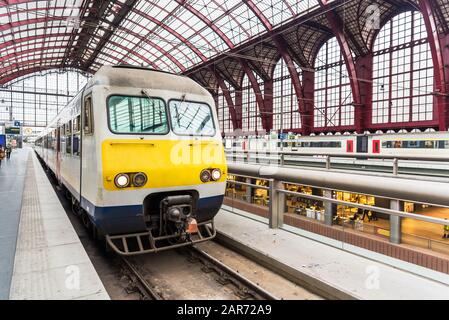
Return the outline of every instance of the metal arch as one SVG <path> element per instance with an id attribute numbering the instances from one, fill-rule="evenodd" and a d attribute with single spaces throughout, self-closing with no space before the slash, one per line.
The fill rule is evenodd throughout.
<path id="1" fill-rule="evenodd" d="M 437 103 L 438 120 L 439 130 L 446 131 L 449 125 L 448 117 L 449 109 L 448 111 L 449 97 L 449 72 L 445 63 L 449 63 L 449 54 L 447 46 L 445 52 L 443 51 L 443 47 L 440 42 L 440 38 L 437 27 L 433 5 L 427 0 L 419 0 L 419 4 L 424 20 L 428 36 L 431 53 L 434 64 L 434 78 L 435 84 L 434 86 L 436 90 L 435 95 L 435 99 Z"/>
<path id="2" fill-rule="evenodd" d="M 179 33 L 178 32 L 167 25 L 164 24 L 160 21 L 149 15 L 134 8 L 131 11 L 140 15 L 151 21 L 162 28 L 168 32 L 172 34 L 182 42 L 188 46 L 202 61 L 207 61 L 207 59 L 198 48 L 191 44 L 191 42 L 185 38 Z"/>
<path id="3" fill-rule="evenodd" d="M 233 125 L 233 129 L 241 128 L 241 124 L 238 123 L 236 113 L 235 105 L 230 94 L 230 92 L 223 79 L 218 73 L 216 73 L 218 72 L 211 67 L 208 69 L 212 72 L 216 79 L 218 84 L 221 89 L 226 100 Z"/>
<path id="4" fill-rule="evenodd" d="M 48 70 L 51 69 L 55 69 L 60 67 L 59 64 L 50 64 L 46 65 L 34 66 L 30 68 L 23 68 L 7 75 L 7 76 L 0 79 L 0 84 L 4 85 L 11 81 L 15 79 L 35 72 Z M 35 62 L 40 60 L 41 59 L 37 59 Z M 23 65 L 27 67 L 28 64 Z"/>
<path id="5" fill-rule="evenodd" d="M 68 18 L 66 15 L 62 17 L 49 17 L 23 20 L 8 24 L 0 27 L 0 31 L 1 31 L 24 25 L 32 24 L 36 23 L 52 21 L 59 21 L 64 20 Z M 178 60 L 173 57 L 169 60 L 171 60 L 179 67 L 181 66 Z M 40 30 L 51 28 L 57 28 L 60 26 L 51 26 L 53 27 L 35 28 Z M 156 46 L 160 49 L 163 49 L 158 46 L 152 42 L 144 41 L 151 45 Z M 39 10 L 41 8 L 26 9 L 30 12 Z M 61 36 L 71 36 L 71 33 L 60 33 Z M 62 64 L 63 66 L 66 60 L 65 53 L 63 58 L 61 66 Z M 140 57 L 143 61 L 149 62 L 149 60 L 145 58 Z M 80 48 L 85 50 L 89 48 L 87 46 L 83 47 L 79 46 Z M 162 52 L 168 56 L 168 53 L 164 50 L 159 50 Z M 110 41 L 106 41 L 117 46 L 119 45 Z M 92 34 L 91 37 L 100 38 L 96 35 Z M 127 32 L 130 32 L 130 30 L 122 28 Z M 154 56 L 155 55 L 147 50 L 144 51 L 148 52 Z M 154 67 L 156 67 L 154 63 L 149 63 Z M 137 52 L 133 52 L 134 55 L 138 56 Z M 17 14 L 20 12 L 15 12 L 12 14 Z M 104 22 L 110 23 L 109 21 L 105 20 Z M 182 67 L 181 70 L 186 68 Z M 115 50 L 108 48 L 113 51 Z M 162 63 L 166 64 L 165 62 Z M 90 68 L 90 66 L 87 67 Z"/>
<path id="6" fill-rule="evenodd" d="M 96 45 L 96 48 L 94 48 L 92 53 L 89 57 L 85 64 L 85 68 L 90 68 L 98 56 L 101 51 L 109 41 L 113 35 L 115 30 L 125 18 L 127 14 L 131 11 L 137 0 L 127 0 L 120 4 L 120 8 L 116 14 L 113 19 L 109 24 L 113 27 L 111 31 L 109 27 L 101 37 L 99 41 Z M 107 12 L 107 6 L 105 12 Z"/>
<path id="7" fill-rule="evenodd" d="M 46 36 L 44 35 L 38 35 L 20 38 L 14 41 L 12 40 L 2 44 L 0 44 L 0 49 L 1 49 L 12 43 L 16 43 L 29 41 L 29 40 L 47 37 L 54 37 L 58 36 L 61 37 L 68 36 L 68 33 L 53 33 Z M 132 53 L 134 54 L 154 67 L 157 67 L 152 62 L 137 53 Z M 147 43 L 156 47 L 162 52 L 167 52 L 152 42 L 148 40 L 142 39 Z M 127 49 L 115 42 L 109 40 L 108 44 L 109 43 L 114 45 L 118 47 L 122 47 L 123 49 Z M 41 30 L 44 28 L 34 28 L 30 29 L 27 29 L 27 31 L 36 30 Z M 46 28 L 49 29 L 59 28 L 59 26 L 52 26 Z M 172 61 L 178 64 L 180 63 L 178 61 L 172 57 Z M 123 29 L 132 34 L 136 34 L 129 30 Z M 147 50 L 144 50 L 152 55 L 156 57 L 155 55 Z M 98 35 L 90 35 L 93 37 L 98 38 Z M 124 40 L 126 38 L 120 37 L 122 36 L 116 35 Z M 64 60 L 62 60 L 62 65 L 64 65 Z M 40 48 L 41 51 L 45 48 Z M 110 50 L 114 51 L 113 49 L 109 48 Z M 165 62 L 162 63 L 166 64 Z"/>
<path id="8" fill-rule="evenodd" d="M 12 53 L 2 57 L 0 57 L 0 63 L 6 61 L 10 58 L 16 58 L 24 56 L 32 56 L 27 53 L 38 52 L 39 52 L 43 55 L 41 56 L 45 56 L 45 50 L 60 49 L 64 49 L 67 47 L 64 45 L 61 45 L 57 46 L 46 46 L 44 51 L 44 48 L 38 49 L 40 50 L 35 49 L 31 49 L 23 50 L 18 51 L 16 50 Z M 112 58 L 118 62 L 121 62 L 118 58 L 105 53 L 101 53 L 107 56 Z M 147 59 L 139 54 L 136 54 L 135 56 L 147 60 Z M 15 46 L 15 49 L 25 46 L 27 44 L 19 46 Z M 58 56 L 57 58 L 52 57 L 56 60 L 61 60 Z M 45 42 L 40 42 L 38 43 L 32 43 L 35 44 L 42 44 Z M 118 45 L 124 49 L 127 49 L 120 45 Z M 138 62 L 137 61 L 133 59 L 132 60 L 136 63 Z M 115 53 L 117 51 L 111 50 Z M 62 59 L 61 62 L 62 64 Z"/>
<path id="9" fill-rule="evenodd" d="M 254 3 L 252 0 L 243 0 L 243 1 L 255 15 L 257 17 L 267 30 L 268 31 L 272 31 L 273 28 L 268 18 L 265 17 L 265 16 L 260 10 Z"/>
<path id="10" fill-rule="evenodd" d="M 259 107 L 259 111 L 262 118 L 262 124 L 265 130 L 270 130 L 267 126 L 265 111 L 265 103 L 261 92 L 260 87 L 252 71 L 249 67 L 246 61 L 238 57 L 238 61 L 239 61 L 252 86 L 254 93 L 256 96 L 256 100 Z M 216 72 L 212 67 L 209 67 L 213 72 L 222 91 L 227 101 L 231 115 L 234 126 L 234 128 L 241 127 L 241 124 L 238 126 L 234 103 L 233 102 L 228 90 L 223 80 Z M 180 3 L 195 15 L 214 31 L 218 29 L 211 21 L 188 4 L 187 5 L 185 0 L 177 0 L 178 3 Z M 221 31 L 216 32 L 229 47 L 231 49 L 235 48 L 232 41 Z M 231 106 L 233 107 L 231 110 Z"/>
<path id="11" fill-rule="evenodd" d="M 2 50 L 13 44 L 22 44 L 14 46 L 14 48 L 17 48 L 29 45 L 26 41 L 31 41 L 38 40 L 44 38 L 55 38 L 67 36 L 67 34 L 63 33 L 53 33 L 46 35 L 43 34 L 41 35 L 30 36 L 18 39 L 13 41 L 13 40 L 0 44 L 0 54 Z M 156 67 L 152 62 L 142 55 L 135 53 L 135 55 L 150 64 Z M 110 41 L 111 44 L 124 50 L 127 50 L 127 48 L 113 41 Z M 43 50 L 47 48 L 40 47 L 33 50 L 45 51 Z M 42 44 L 45 42 L 33 42 L 32 45 Z M 120 53 L 110 48 L 113 52 Z M 154 56 L 153 53 L 146 51 L 150 54 Z M 64 65 L 64 60 L 62 60 L 62 64 Z M 50 42 L 56 42 L 55 40 Z M 2 59 L 0 57 L 0 62 Z M 125 38 L 120 37 L 123 39 Z M 49 27 L 52 28 L 54 27 Z"/>
<path id="12" fill-rule="evenodd" d="M 29 79 L 35 76 L 42 76 L 52 74 L 56 74 L 61 72 L 61 70 L 64 72 L 75 72 L 82 76 L 87 77 L 89 76 L 89 74 L 79 69 L 70 67 L 66 67 L 61 69 L 59 68 L 47 69 L 43 70 L 39 70 L 40 74 L 30 74 L 18 77 L 11 81 L 7 83 L 7 86 L 14 84 L 21 81 Z"/>
<path id="13" fill-rule="evenodd" d="M 7 48 L 12 45 L 17 44 L 24 42 L 37 40 L 41 39 L 45 37 L 45 35 L 41 34 L 43 35 L 38 35 L 25 37 L 7 41 L 7 42 L 0 43 L 0 51 L 3 49 Z M 49 37 L 63 37 L 67 35 L 68 34 L 62 33 L 53 33 L 49 35 L 46 36 Z M 36 28 L 38 29 L 30 29 L 32 30 L 36 30 L 41 28 Z M 22 45 L 29 45 L 26 43 Z"/>
<path id="14" fill-rule="evenodd" d="M 293 60 L 287 50 L 287 45 L 281 35 L 273 35 L 272 38 L 275 43 L 279 53 L 281 55 L 287 66 L 297 99 L 300 115 L 301 113 L 301 121 L 304 125 L 302 127 L 304 136 L 309 133 L 310 127 L 307 125 L 308 119 L 304 102 L 304 98 L 302 85 L 300 80 L 299 75 L 294 65 Z M 244 3 L 249 7 L 262 23 L 269 33 L 273 28 L 270 22 L 255 4 L 252 0 L 243 0 Z M 268 131 L 273 128 L 267 128 L 267 132 Z M 272 113 L 270 116 L 272 117 Z"/>
<path id="15" fill-rule="evenodd" d="M 226 44 L 230 49 L 234 49 L 234 45 L 231 40 L 227 37 L 223 31 L 222 31 L 204 15 L 189 4 L 187 0 L 175 0 L 176 2 L 184 7 L 199 18 L 201 20 L 219 36 Z"/>
<path id="16" fill-rule="evenodd" d="M 237 58 L 247 76 L 253 90 L 254 91 L 256 100 L 259 107 L 259 111 L 262 121 L 262 125 L 265 130 L 268 131 L 271 129 L 266 125 L 268 125 L 266 117 L 266 112 L 265 105 L 262 93 L 260 89 L 260 87 L 254 74 L 250 68 L 245 60 L 241 58 Z"/>
<path id="17" fill-rule="evenodd" d="M 15 5 L 24 3 L 33 2 L 29 0 L 1 0 L 0 3 L 0 7 L 11 5 Z"/>
<path id="18" fill-rule="evenodd" d="M 353 60 L 349 44 L 343 30 L 341 19 L 332 11 L 326 11 L 325 15 L 327 19 L 331 26 L 340 46 L 341 51 L 348 71 L 351 89 L 352 90 L 353 102 L 356 108 L 362 107 L 362 103 L 359 83 L 356 66 Z M 363 119 L 355 119 L 356 132 L 363 132 L 364 128 L 362 127 Z M 327 4 L 327 0 L 318 0 L 321 8 L 325 8 Z"/>
<path id="19" fill-rule="evenodd" d="M 61 17 L 55 17 L 50 19 L 46 18 L 37 18 L 22 20 L 20 20 L 6 24 L 2 25 L 0 25 L 0 31 L 3 31 L 17 27 L 19 27 L 25 25 L 33 24 L 42 23 L 49 21 L 63 21 L 68 17 L 65 16 Z"/>
<path id="20" fill-rule="evenodd" d="M 31 64 L 32 63 L 38 62 L 41 60 L 39 59 L 31 59 L 33 60 L 28 60 L 21 62 L 15 62 L 4 68 L 1 70 L 7 75 L 9 70 L 10 71 L 23 65 Z M 25 50 L 19 55 L 16 56 L 19 57 L 31 57 L 34 55 L 32 54 L 33 50 Z M 60 57 L 56 57 L 44 56 L 46 57 L 41 59 L 44 61 L 45 60 L 60 61 Z M 103 53 L 103 55 L 116 61 L 119 63 L 120 62 L 119 58 L 109 54 Z M 60 46 L 60 48 L 65 48 L 65 46 Z M 52 50 L 53 47 L 48 48 Z M 59 67 L 61 67 L 60 65 L 59 63 Z M 133 61 L 136 62 L 137 64 L 137 61 Z"/>
<path id="21" fill-rule="evenodd" d="M 120 26 L 117 28 L 126 32 L 143 41 L 151 46 L 152 46 L 161 52 L 170 59 L 173 63 L 177 65 L 180 70 L 184 71 L 185 67 L 171 54 L 157 44 L 146 37 L 138 34 L 131 30 L 123 28 Z M 156 58 L 158 57 L 153 53 L 143 47 L 140 47 L 146 52 L 147 52 Z M 143 29 L 148 30 L 145 26 L 141 26 Z M 120 38 L 127 40 L 126 39 L 126 38 L 120 36 Z M 168 66 L 163 60 L 162 62 Z M 117 34 L 114 36 L 118 36 Z M 110 40 L 109 43 L 111 43 Z M 135 54 L 135 52 L 132 53 Z"/>

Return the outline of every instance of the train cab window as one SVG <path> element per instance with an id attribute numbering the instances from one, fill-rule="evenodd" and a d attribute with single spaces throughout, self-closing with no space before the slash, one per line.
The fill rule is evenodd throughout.
<path id="1" fill-rule="evenodd" d="M 72 148 L 73 152 L 72 152 L 74 156 L 79 156 L 80 154 L 80 130 L 81 126 L 80 119 L 80 115 L 78 115 L 73 121 L 73 144 Z"/>
<path id="2" fill-rule="evenodd" d="M 215 126 L 212 111 L 208 105 L 204 103 L 192 102 L 176 100 L 171 100 L 169 103 L 171 122 L 173 130 L 176 134 L 185 135 L 198 135 L 213 136 L 215 133 Z"/>
<path id="3" fill-rule="evenodd" d="M 67 154 L 71 154 L 72 152 L 72 123 L 71 119 L 67 125 L 66 123 L 66 152 Z"/>
<path id="4" fill-rule="evenodd" d="M 90 95 L 89 97 L 85 98 L 83 110 L 84 114 L 84 126 L 83 131 L 85 135 L 89 135 L 93 134 L 93 129 L 94 131 L 93 124 L 93 120 L 92 103 L 92 99 Z"/>
<path id="5" fill-rule="evenodd" d="M 168 133 L 169 129 L 166 108 L 164 100 L 158 98 L 138 97 L 113 95 L 109 97 L 107 102 L 109 127 L 112 132 L 120 134 L 164 134 Z"/>

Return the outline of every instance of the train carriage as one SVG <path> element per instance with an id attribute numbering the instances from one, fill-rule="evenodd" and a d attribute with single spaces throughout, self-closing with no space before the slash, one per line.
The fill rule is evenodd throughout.
<path id="1" fill-rule="evenodd" d="M 425 156 L 431 154 L 437 156 L 445 156 L 449 151 L 449 132 L 414 132 L 412 133 L 359 134 L 353 134 L 317 136 L 300 136 L 293 139 L 288 139 L 282 140 L 267 138 L 262 138 L 228 137 L 225 142 L 225 146 L 228 151 L 242 151 L 275 152 L 280 151 L 314 155 L 318 154 L 339 155 L 345 154 L 350 155 L 366 157 L 367 155 L 384 156 Z"/>
<path id="2" fill-rule="evenodd" d="M 208 91 L 189 78 L 147 69 L 124 66 L 103 66 L 90 80 L 86 86 L 40 135 L 34 145 L 38 155 L 70 193 L 74 204 L 88 225 L 106 238 L 110 247 L 119 253 L 128 255 L 162 250 L 208 240 L 215 235 L 213 219 L 221 206 L 225 189 L 227 171 L 223 147 L 213 99 Z"/>

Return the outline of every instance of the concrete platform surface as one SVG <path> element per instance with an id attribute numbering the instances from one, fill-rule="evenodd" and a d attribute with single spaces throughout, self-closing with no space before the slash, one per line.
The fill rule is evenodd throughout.
<path id="1" fill-rule="evenodd" d="M 221 209 L 215 220 L 217 229 L 222 236 L 238 246 L 244 248 L 264 260 L 279 261 L 282 265 L 284 270 L 291 270 L 307 283 L 320 291 L 333 288 L 332 296 L 349 299 L 373 299 L 377 300 L 398 299 L 449 299 L 449 285 L 379 262 L 312 240 L 282 229 L 269 229 L 267 224 L 248 217 Z"/>
<path id="2" fill-rule="evenodd" d="M 0 169 L 0 300 L 8 299 L 13 270 L 17 236 L 18 232 L 22 199 L 26 170 L 26 165 L 29 154 L 29 149 L 19 149 L 12 152 L 10 159 L 6 159 L 1 162 Z"/>
<path id="3" fill-rule="evenodd" d="M 26 179 L 20 215 L 20 222 L 9 299 L 109 299 L 109 296 L 83 247 L 45 173 L 32 149 L 20 151 L 29 154 L 26 164 Z"/>

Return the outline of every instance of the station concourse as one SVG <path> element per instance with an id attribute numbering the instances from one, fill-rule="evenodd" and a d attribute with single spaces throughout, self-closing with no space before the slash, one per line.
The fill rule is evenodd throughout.
<path id="1" fill-rule="evenodd" d="M 9 1 L 0 1 L 0 300 L 448 300 L 449 295 L 449 2 L 440 0 L 396 0 L 294 1 L 280 0 L 210 1 L 105 0 Z"/>

